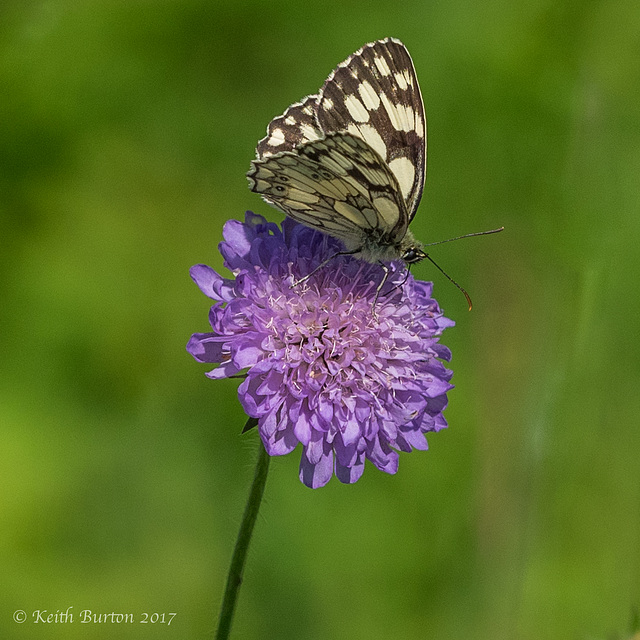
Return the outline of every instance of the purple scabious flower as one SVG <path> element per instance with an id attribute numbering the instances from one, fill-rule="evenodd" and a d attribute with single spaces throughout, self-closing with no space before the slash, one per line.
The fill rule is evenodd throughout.
<path id="1" fill-rule="evenodd" d="M 193 266 L 190 273 L 200 290 L 215 301 L 208 316 L 213 332 L 192 334 L 186 350 L 198 361 L 220 364 L 206 375 L 214 379 L 243 375 L 237 394 L 247 415 L 257 419 L 260 436 L 269 455 L 284 455 L 303 445 L 299 479 L 312 489 L 325 485 L 334 473 L 343 483 L 353 483 L 361 477 L 367 458 L 380 470 L 393 474 L 398 470 L 398 451 L 427 450 L 425 434 L 448 426 L 443 416 L 452 374 L 439 360 L 450 360 L 451 351 L 437 340 L 442 331 L 455 323 L 444 317 L 432 295 L 432 283 L 413 279 L 401 262 L 390 264 L 390 275 L 373 306 L 377 290 L 384 275 L 383 267 L 346 256 L 336 257 L 300 285 L 296 283 L 342 247 L 337 240 L 285 218 L 281 228 L 248 211 L 244 223 L 232 219 L 225 224 L 220 249 L 226 265 L 236 279 L 225 279 L 205 264 Z"/>

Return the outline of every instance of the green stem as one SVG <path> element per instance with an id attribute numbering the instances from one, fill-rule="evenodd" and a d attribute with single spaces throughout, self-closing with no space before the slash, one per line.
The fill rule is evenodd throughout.
<path id="1" fill-rule="evenodd" d="M 258 448 L 260 448 L 253 481 L 243 516 L 228 574 L 215 640 L 228 640 L 233 617 L 243 576 L 244 567 L 251 538 L 263 495 L 266 482 L 270 458 L 261 441 Z"/>

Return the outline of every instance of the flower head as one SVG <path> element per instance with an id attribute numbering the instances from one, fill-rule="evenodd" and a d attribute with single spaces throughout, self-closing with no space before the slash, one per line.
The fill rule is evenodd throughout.
<path id="1" fill-rule="evenodd" d="M 186 348 L 197 361 L 220 364 L 206 375 L 213 379 L 245 375 L 237 393 L 247 415 L 257 419 L 260 436 L 269 455 L 283 455 L 303 444 L 300 480 L 312 489 L 326 484 L 334 472 L 341 482 L 352 483 L 360 478 L 367 458 L 381 471 L 396 473 L 398 466 L 398 451 L 427 450 L 425 434 L 448 426 L 443 416 L 452 374 L 439 360 L 450 360 L 450 351 L 437 340 L 442 331 L 455 323 L 444 317 L 432 295 L 432 283 L 415 280 L 401 263 L 391 263 L 389 277 L 377 295 L 384 273 L 383 267 L 346 256 L 335 257 L 301 284 L 295 284 L 341 248 L 338 241 L 286 218 L 281 228 L 248 211 L 245 223 L 233 220 L 225 224 L 220 250 L 235 279 L 225 279 L 205 264 L 192 267 L 191 276 L 204 294 L 216 301 L 208 315 L 213 332 L 193 334 Z"/>

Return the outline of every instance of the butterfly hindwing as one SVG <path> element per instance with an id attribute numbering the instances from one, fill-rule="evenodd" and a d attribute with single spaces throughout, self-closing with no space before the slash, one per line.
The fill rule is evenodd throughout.
<path id="1" fill-rule="evenodd" d="M 264 199 L 295 220 L 329 234 L 343 241 L 348 248 L 358 248 L 372 238 L 392 243 L 405 235 L 408 223 L 407 211 L 396 178 L 376 151 L 361 139 L 349 134 L 336 133 L 301 145 L 292 152 L 283 152 L 254 161 L 248 174 L 251 190 L 261 194 Z"/>

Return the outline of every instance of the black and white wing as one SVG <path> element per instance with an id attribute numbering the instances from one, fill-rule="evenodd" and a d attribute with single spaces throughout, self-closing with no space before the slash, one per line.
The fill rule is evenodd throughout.
<path id="1" fill-rule="evenodd" d="M 412 60 L 404 44 L 395 38 L 385 38 L 365 45 L 341 63 L 329 76 L 318 94 L 311 95 L 292 105 L 280 116 L 273 119 L 268 127 L 267 136 L 258 143 L 256 152 L 259 159 L 283 151 L 291 151 L 301 144 L 318 139 L 329 133 L 346 132 L 362 139 L 374 149 L 389 166 L 398 181 L 411 220 L 415 215 L 423 190 L 426 172 L 426 122 L 420 89 Z"/>
<path id="2" fill-rule="evenodd" d="M 424 185 L 426 170 L 426 124 L 421 93 L 412 60 L 405 46 L 398 39 L 388 38 L 365 45 L 339 65 L 324 83 L 319 95 L 316 116 L 319 126 L 325 133 L 345 131 L 361 138 L 377 151 L 397 178 L 411 220 L 416 213 Z"/>
<path id="3" fill-rule="evenodd" d="M 409 222 L 407 211 L 395 176 L 376 151 L 360 138 L 346 133 L 332 133 L 322 139 L 305 143 L 290 152 L 283 152 L 254 161 L 248 175 L 251 190 L 260 194 L 265 200 L 298 222 L 317 229 L 342 240 L 348 250 L 359 249 L 373 241 L 383 246 L 392 244 L 391 240 L 400 232 L 403 237 Z"/>
<path id="4" fill-rule="evenodd" d="M 346 246 L 355 248 L 355 238 L 359 236 L 361 245 L 399 246 L 418 207 L 424 186 L 426 166 L 426 125 L 421 95 L 411 57 L 403 44 L 394 38 L 387 38 L 366 45 L 350 56 L 331 73 L 318 93 L 308 96 L 271 121 L 266 136 L 257 145 L 257 158 L 248 174 L 251 189 L 261 194 L 265 200 L 299 222 L 326 232 L 342 240 Z M 327 176 L 314 183 L 314 176 Z"/>
<path id="5" fill-rule="evenodd" d="M 312 95 L 304 98 L 301 102 L 292 104 L 282 115 L 275 118 L 269 123 L 267 130 L 267 136 L 260 140 L 257 145 L 256 152 L 257 158 L 261 159 L 282 152 L 291 151 L 300 145 L 310 141 L 322 138 L 325 134 L 319 127 L 316 117 L 318 95 Z"/>

